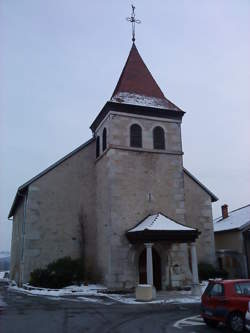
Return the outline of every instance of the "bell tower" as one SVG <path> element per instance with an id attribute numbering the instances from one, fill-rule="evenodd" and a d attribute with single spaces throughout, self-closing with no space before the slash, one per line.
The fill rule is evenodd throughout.
<path id="1" fill-rule="evenodd" d="M 104 282 L 111 286 L 124 287 L 121 283 L 121 276 L 125 285 L 135 280 L 134 268 L 129 263 L 129 245 L 125 236 L 125 232 L 148 215 L 160 212 L 181 223 L 185 223 L 184 190 L 184 181 L 182 157 L 181 123 L 184 112 L 174 104 L 166 98 L 143 61 L 134 43 L 133 43 L 127 60 L 111 98 L 105 105 L 92 124 L 91 129 L 96 140 L 96 178 L 97 232 L 99 251 L 98 266 Z M 117 262 L 123 258 L 125 262 Z"/>

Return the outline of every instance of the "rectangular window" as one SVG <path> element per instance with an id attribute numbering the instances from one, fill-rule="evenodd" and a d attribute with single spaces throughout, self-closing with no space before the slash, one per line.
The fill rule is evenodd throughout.
<path id="1" fill-rule="evenodd" d="M 250 282 L 243 282 L 239 283 L 235 283 L 235 290 L 237 294 L 250 296 Z"/>
<path id="2" fill-rule="evenodd" d="M 210 296 L 223 296 L 224 294 L 224 286 L 220 283 L 215 283 L 211 289 L 209 293 Z"/>

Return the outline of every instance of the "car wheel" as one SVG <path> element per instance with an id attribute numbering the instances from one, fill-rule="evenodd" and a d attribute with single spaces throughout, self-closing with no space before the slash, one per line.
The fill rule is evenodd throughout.
<path id="1" fill-rule="evenodd" d="M 239 333 L 244 331 L 244 320 L 243 316 L 239 313 L 235 312 L 230 315 L 228 323 L 230 328 L 233 332 L 235 332 Z"/>
<path id="2" fill-rule="evenodd" d="M 203 319 L 207 326 L 211 327 L 215 327 L 214 328 L 218 326 L 219 322 L 218 321 L 205 318 L 203 318 Z"/>

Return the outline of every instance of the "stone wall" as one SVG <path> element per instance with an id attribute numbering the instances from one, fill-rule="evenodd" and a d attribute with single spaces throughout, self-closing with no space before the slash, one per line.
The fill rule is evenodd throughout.
<path id="1" fill-rule="evenodd" d="M 108 287 L 119 288 L 126 288 L 134 286 L 138 283 L 138 262 L 140 254 L 144 248 L 143 244 L 131 245 L 126 238 L 126 231 L 138 224 L 148 215 L 160 212 L 178 222 L 198 228 L 202 232 L 197 242 L 197 251 L 199 260 L 215 261 L 211 202 L 211 198 L 202 188 L 183 172 L 181 133 L 180 121 L 176 120 L 151 118 L 137 115 L 129 115 L 111 112 L 98 128 L 95 134 L 100 136 L 100 157 L 95 158 L 95 140 L 33 182 L 28 189 L 24 243 L 20 240 L 23 221 L 23 204 L 19 204 L 14 217 L 13 230 L 11 275 L 17 281 L 21 275 L 22 281 L 27 283 L 31 271 L 44 266 L 54 260 L 64 256 L 79 257 L 81 253 L 81 243 L 80 222 L 84 224 L 84 258 L 83 263 L 89 279 L 105 283 Z M 191 282 L 188 244 L 156 243 L 154 246 L 162 259 L 162 288 L 170 286 L 182 286 Z M 130 128 L 134 122 L 142 126 L 143 148 L 130 148 Z M 165 132 L 166 150 L 153 150 L 153 130 L 155 126 L 161 126 Z M 107 133 L 107 149 L 102 152 L 102 133 L 105 126 Z M 24 266 L 22 270 L 20 255 L 23 243 L 23 250 Z"/>
<path id="2" fill-rule="evenodd" d="M 185 216 L 186 224 L 191 227 L 197 228 L 201 233 L 199 237 L 196 241 L 196 244 L 198 261 L 208 262 L 214 264 L 216 260 L 215 257 L 214 232 L 213 229 L 212 206 L 211 198 L 209 194 L 200 186 L 188 175 L 184 172 L 185 198 Z"/>
<path id="3" fill-rule="evenodd" d="M 22 232 L 24 225 L 24 198 L 22 198 L 16 210 L 15 214 L 13 218 L 12 231 L 11 252 L 10 273 L 10 278 L 11 280 L 15 280 L 19 285 L 20 283 L 20 278 L 21 280 L 20 272 L 21 270 L 22 252 L 23 232 Z"/>
<path id="4" fill-rule="evenodd" d="M 83 264 L 86 272 L 91 272 L 95 275 L 96 259 L 96 236 L 95 213 L 95 170 L 94 166 L 95 154 L 95 144 L 92 142 L 84 148 L 73 155 L 39 178 L 29 185 L 26 214 L 24 249 L 24 266 L 22 282 L 29 282 L 30 272 L 37 268 L 43 267 L 52 261 L 65 256 L 70 256 L 77 259 L 81 254 L 81 241 L 80 223 L 84 223 L 84 237 L 85 247 L 84 260 Z M 13 253 L 16 253 L 16 246 L 13 242 Z M 20 206 L 15 214 L 14 221 L 16 218 Z"/>
<path id="5" fill-rule="evenodd" d="M 134 286 L 138 278 L 138 249 L 130 244 L 126 237 L 126 231 L 133 227 L 148 215 L 160 212 L 177 221 L 185 224 L 184 181 L 182 158 L 180 124 L 171 120 L 151 119 L 144 117 L 114 114 L 108 116 L 98 130 L 96 134 L 101 136 L 102 131 L 105 126 L 108 133 L 108 149 L 99 158 L 96 162 L 97 184 L 98 240 L 102 250 L 102 256 L 100 260 L 104 271 L 107 266 L 107 271 L 104 281 L 108 285 L 116 288 Z M 143 142 L 143 148 L 131 148 L 129 140 L 130 126 L 135 123 L 139 124 L 142 128 Z M 153 129 L 156 125 L 165 129 L 166 150 L 153 150 Z M 173 250 L 176 257 L 178 252 L 179 263 L 182 268 L 187 264 L 187 251 L 183 250 L 185 246 L 176 245 Z M 190 279 L 190 269 L 180 269 L 179 279 L 184 281 Z M 163 261 L 167 262 L 169 244 L 162 244 L 161 247 L 165 249 L 165 257 Z M 167 267 L 163 266 L 163 284 L 167 285 Z"/>

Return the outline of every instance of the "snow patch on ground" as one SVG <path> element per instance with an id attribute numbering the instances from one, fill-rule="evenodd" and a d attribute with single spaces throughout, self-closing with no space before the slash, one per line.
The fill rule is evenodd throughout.
<path id="1" fill-rule="evenodd" d="M 76 286 L 74 285 L 66 287 L 62 289 L 57 289 L 37 288 L 33 287 L 27 284 L 23 286 L 25 287 L 23 288 L 15 286 L 17 285 L 11 286 L 9 286 L 9 289 L 15 291 L 22 292 L 30 295 L 43 296 L 49 296 L 58 297 L 62 296 L 83 295 L 93 296 L 97 295 L 99 291 L 106 290 L 106 287 L 102 285 L 94 284 L 86 286 L 82 285 L 80 286 Z"/>
<path id="2" fill-rule="evenodd" d="M 109 298 L 112 300 L 126 304 L 163 304 L 172 303 L 176 304 L 193 303 L 200 303 L 201 300 L 199 296 L 190 296 L 186 295 L 185 297 L 172 297 L 168 298 L 167 296 L 165 297 L 161 297 L 157 299 L 150 301 L 145 302 L 139 301 L 136 300 L 135 297 L 130 297 L 123 295 L 110 294 L 105 296 Z"/>
<path id="3" fill-rule="evenodd" d="M 203 294 L 208 285 L 209 282 L 207 281 L 202 281 L 201 285 L 202 293 Z"/>
<path id="4" fill-rule="evenodd" d="M 8 280 L 9 272 L 10 271 L 0 271 L 0 280 Z"/>
<path id="5" fill-rule="evenodd" d="M 82 285 L 80 286 L 76 286 L 74 285 L 66 287 L 62 289 L 56 289 L 36 288 L 27 284 L 22 288 L 20 288 L 15 285 L 10 285 L 9 289 L 13 291 L 24 293 L 31 296 L 44 296 L 49 299 L 63 300 L 91 302 L 96 303 L 103 303 L 108 305 L 113 303 L 107 303 L 105 299 L 109 300 L 113 302 L 119 302 L 125 304 L 164 304 L 171 303 L 175 304 L 196 303 L 200 303 L 202 297 L 198 296 L 192 296 L 190 291 L 163 291 L 157 293 L 157 299 L 153 300 L 149 302 L 145 302 L 137 301 L 134 294 L 118 294 L 106 293 L 107 289 L 105 286 L 98 284 L 91 284 L 87 286 Z M 206 280 L 201 283 L 201 289 L 203 293 L 208 283 Z"/>

